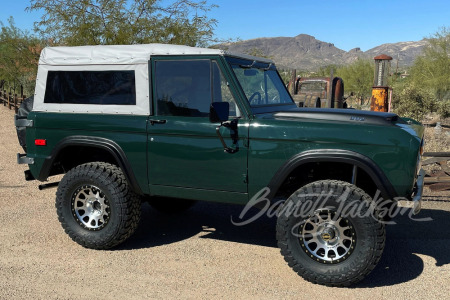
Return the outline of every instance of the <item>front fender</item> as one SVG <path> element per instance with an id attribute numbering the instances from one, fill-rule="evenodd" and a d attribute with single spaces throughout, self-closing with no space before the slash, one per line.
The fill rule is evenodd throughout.
<path id="1" fill-rule="evenodd" d="M 292 157 L 281 167 L 278 170 L 270 182 L 268 186 L 270 189 L 269 199 L 272 199 L 283 183 L 292 172 L 296 169 L 307 163 L 320 162 L 340 162 L 354 165 L 363 170 L 369 175 L 385 199 L 393 199 L 398 196 L 395 190 L 391 183 L 382 171 L 373 160 L 357 152 L 347 150 L 327 149 L 322 149 L 318 150 L 311 150 L 302 152 Z"/>

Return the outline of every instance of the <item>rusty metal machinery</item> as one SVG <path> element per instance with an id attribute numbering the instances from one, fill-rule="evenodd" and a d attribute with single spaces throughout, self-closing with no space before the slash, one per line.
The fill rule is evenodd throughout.
<path id="1" fill-rule="evenodd" d="M 343 97 L 344 93 L 344 83 L 341 77 L 334 77 L 332 72 L 330 77 L 309 77 L 305 78 L 293 76 L 288 85 L 288 89 L 293 99 L 299 107 L 331 108 L 346 108 L 345 98 Z"/>
<path id="2" fill-rule="evenodd" d="M 439 166 L 439 169 L 435 170 L 428 170 L 425 179 L 425 184 L 433 191 L 437 191 L 450 190 L 450 168 L 448 165 L 448 161 L 450 161 L 450 152 L 425 152 L 422 157 L 427 158 L 422 161 L 422 166 L 433 166 L 431 165 Z"/>
<path id="3" fill-rule="evenodd" d="M 375 68 L 374 81 L 372 93 L 370 110 L 372 111 L 389 112 L 389 93 L 388 80 L 390 64 L 392 57 L 383 54 L 378 56 L 374 57 L 375 63 Z"/>

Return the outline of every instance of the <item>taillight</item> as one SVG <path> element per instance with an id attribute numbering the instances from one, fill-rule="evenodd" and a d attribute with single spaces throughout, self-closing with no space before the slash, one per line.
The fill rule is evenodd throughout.
<path id="1" fill-rule="evenodd" d="M 35 139 L 35 145 L 38 146 L 46 146 L 46 140 L 44 139 Z"/>

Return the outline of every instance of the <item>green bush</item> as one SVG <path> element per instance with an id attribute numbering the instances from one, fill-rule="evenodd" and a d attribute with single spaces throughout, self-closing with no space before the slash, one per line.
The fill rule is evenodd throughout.
<path id="1" fill-rule="evenodd" d="M 395 113 L 402 117 L 406 117 L 415 119 L 421 121 L 427 113 L 434 111 L 438 108 L 441 108 L 437 103 L 432 94 L 428 91 L 422 88 L 417 87 L 409 83 L 404 86 L 400 91 L 396 93 L 394 89 L 392 104 Z M 450 113 L 450 102 L 447 107 L 442 106 L 442 110 L 443 109 Z"/>
<path id="2" fill-rule="evenodd" d="M 446 118 L 450 117 L 450 100 L 444 100 L 440 102 L 439 102 L 437 111 L 441 118 Z"/>

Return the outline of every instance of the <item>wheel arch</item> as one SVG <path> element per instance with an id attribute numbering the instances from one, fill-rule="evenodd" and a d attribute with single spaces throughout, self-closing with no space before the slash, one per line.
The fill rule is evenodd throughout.
<path id="1" fill-rule="evenodd" d="M 311 163 L 339 163 L 354 166 L 364 171 L 373 182 L 377 189 L 381 191 L 381 196 L 385 199 L 394 199 L 397 195 L 397 193 L 388 179 L 381 169 L 368 157 L 356 152 L 347 150 L 325 149 L 321 150 L 311 150 L 300 153 L 290 158 L 276 173 L 272 178 L 268 186 L 270 190 L 269 199 L 273 199 L 277 194 L 290 175 L 294 172 Z"/>
<path id="2" fill-rule="evenodd" d="M 91 159 L 87 156 L 83 156 L 80 161 L 84 163 L 96 161 L 101 161 L 115 164 L 122 169 L 129 184 L 135 193 L 142 195 L 143 193 L 139 185 L 129 162 L 122 148 L 115 142 L 106 138 L 87 136 L 70 136 L 63 139 L 55 145 L 50 155 L 44 160 L 41 170 L 37 179 L 41 181 L 45 180 L 50 176 L 62 173 L 62 172 L 55 172 L 55 164 L 60 163 L 63 156 L 62 154 L 79 149 L 93 149 L 96 154 L 102 153 L 105 155 L 99 159 Z M 71 163 L 65 164 L 71 167 L 74 167 Z M 64 172 L 69 170 L 63 169 Z"/>

